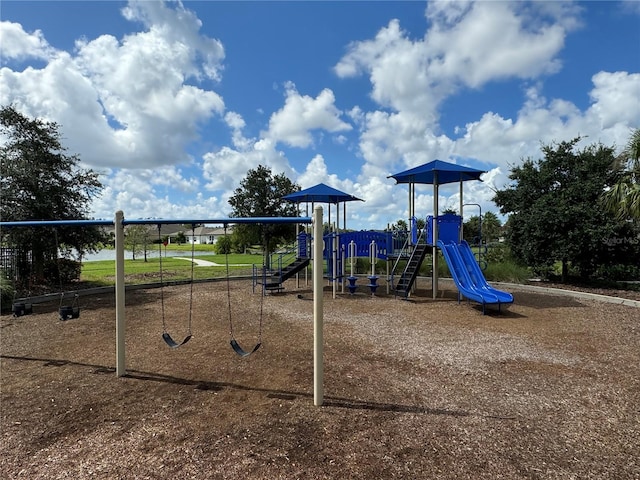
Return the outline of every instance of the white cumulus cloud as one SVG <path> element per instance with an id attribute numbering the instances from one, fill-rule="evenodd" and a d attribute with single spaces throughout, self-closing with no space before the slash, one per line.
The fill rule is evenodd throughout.
<path id="1" fill-rule="evenodd" d="M 31 58 L 46 60 L 54 53 L 54 49 L 50 46 L 44 37 L 43 33 L 39 30 L 29 33 L 25 32 L 21 24 L 5 21 L 0 21 L 0 57 L 4 63 L 11 59 L 21 60 Z"/>
<path id="2" fill-rule="evenodd" d="M 269 129 L 265 136 L 275 141 L 284 143 L 290 146 L 305 148 L 313 143 L 312 131 L 320 129 L 333 133 L 352 130 L 352 126 L 340 119 L 342 113 L 335 105 L 335 97 L 331 89 L 323 89 L 316 98 L 299 94 L 294 85 L 290 82 L 286 87 L 286 98 L 284 106 L 272 115 L 269 121 Z"/>

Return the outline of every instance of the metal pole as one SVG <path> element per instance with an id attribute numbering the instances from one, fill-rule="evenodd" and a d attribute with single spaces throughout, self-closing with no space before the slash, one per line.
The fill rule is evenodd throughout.
<path id="1" fill-rule="evenodd" d="M 482 246 L 482 212 L 481 205 L 476 203 L 466 203 L 465 206 L 477 206 L 479 209 L 479 235 L 478 244 L 479 242 L 478 249 L 478 264 L 480 265 Z"/>
<path id="2" fill-rule="evenodd" d="M 461 224 L 459 234 L 459 239 L 458 244 L 459 242 L 460 244 L 463 239 L 463 185 L 463 181 L 461 177 L 459 188 L 460 186 L 459 195 L 459 203 L 460 207 L 459 209 L 461 220 Z"/>
<path id="3" fill-rule="evenodd" d="M 434 201 L 433 224 L 433 241 L 434 243 L 432 251 L 432 298 L 436 300 L 438 289 L 438 253 L 437 249 L 438 231 L 438 224 L 437 220 L 439 207 L 438 206 L 438 197 L 439 193 L 437 171 L 434 174 Z"/>
<path id="4" fill-rule="evenodd" d="M 346 202 L 347 201 L 343 202 L 343 229 L 346 233 L 347 226 L 346 221 Z"/>
<path id="5" fill-rule="evenodd" d="M 323 249 L 323 211 L 321 206 L 316 206 L 313 212 L 314 261 L 313 266 L 314 333 L 314 406 L 320 406 L 323 404 L 323 257 L 322 253 Z"/>
<path id="6" fill-rule="evenodd" d="M 332 239 L 332 285 L 333 299 L 337 298 L 336 297 L 336 293 L 338 277 L 338 263 L 337 259 L 338 255 L 338 235 L 335 231 Z M 333 229 L 335 230 L 335 225 Z"/>
<path id="7" fill-rule="evenodd" d="M 341 263 L 340 261 L 341 267 L 341 293 L 343 293 L 343 295 L 345 290 L 346 264 L 346 254 L 345 247 L 343 244 L 340 248 L 341 256 Z"/>
<path id="8" fill-rule="evenodd" d="M 125 318 L 125 280 L 124 257 L 124 228 L 123 223 L 124 215 L 122 211 L 117 211 L 115 215 L 115 232 L 116 268 L 115 276 L 116 324 L 116 376 L 119 377 L 126 375 L 125 336 L 126 323 Z"/>

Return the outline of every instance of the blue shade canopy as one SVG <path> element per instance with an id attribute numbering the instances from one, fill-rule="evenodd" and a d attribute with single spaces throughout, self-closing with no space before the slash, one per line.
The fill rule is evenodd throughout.
<path id="1" fill-rule="evenodd" d="M 485 171 L 459 165 L 438 160 L 435 160 L 430 162 L 390 176 L 386 178 L 393 178 L 399 183 L 434 184 L 436 179 L 438 185 L 470 180 L 480 180 L 480 177 Z"/>
<path id="2" fill-rule="evenodd" d="M 334 204 L 351 201 L 363 201 L 363 200 L 326 185 L 326 184 L 321 183 L 317 185 L 301 191 L 286 195 L 282 199 L 292 202 L 302 203 L 303 202 L 314 202 Z"/>

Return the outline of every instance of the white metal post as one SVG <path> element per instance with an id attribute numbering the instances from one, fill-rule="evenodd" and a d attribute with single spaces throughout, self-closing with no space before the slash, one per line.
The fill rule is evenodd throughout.
<path id="1" fill-rule="evenodd" d="M 321 206 L 315 206 L 313 213 L 313 227 L 314 249 L 313 276 L 314 324 L 314 406 L 321 406 L 323 403 L 323 257 L 322 253 L 323 249 L 323 238 L 322 234 L 323 222 L 323 211 Z"/>
<path id="2" fill-rule="evenodd" d="M 124 215 L 122 211 L 117 211 L 115 215 L 115 244 L 116 256 L 115 277 L 116 323 L 116 376 L 119 377 L 126 375 L 125 335 L 126 324 L 125 315 L 125 281 L 124 258 L 124 228 L 123 223 Z"/>

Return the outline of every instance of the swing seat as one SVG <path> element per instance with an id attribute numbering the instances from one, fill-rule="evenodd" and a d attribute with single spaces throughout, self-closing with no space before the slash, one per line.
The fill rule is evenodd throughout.
<path id="1" fill-rule="evenodd" d="M 80 307 L 76 306 L 61 306 L 59 309 L 59 316 L 60 320 L 64 321 L 70 319 L 76 319 L 80 317 Z"/>
<path id="2" fill-rule="evenodd" d="M 12 313 L 14 317 L 19 317 L 24 315 L 28 315 L 32 313 L 32 304 L 28 303 L 18 302 L 12 304 Z"/>
<path id="3" fill-rule="evenodd" d="M 245 357 L 249 356 L 254 353 L 260 348 L 261 344 L 262 343 L 257 343 L 254 348 L 250 351 L 248 352 L 243 349 L 234 338 L 230 342 L 230 344 L 233 349 L 239 356 L 244 357 Z"/>
<path id="4" fill-rule="evenodd" d="M 187 335 L 181 343 L 176 342 L 171 336 L 169 333 L 166 332 L 162 334 L 162 337 L 166 344 L 171 348 L 177 348 L 185 344 L 192 338 L 191 334 Z"/>

